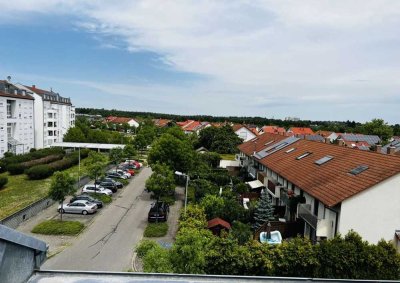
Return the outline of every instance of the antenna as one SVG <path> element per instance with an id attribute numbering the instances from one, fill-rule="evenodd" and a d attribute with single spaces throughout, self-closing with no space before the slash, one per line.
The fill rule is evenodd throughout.
<path id="1" fill-rule="evenodd" d="M 11 76 L 7 76 L 7 81 L 10 82 L 11 80 Z"/>

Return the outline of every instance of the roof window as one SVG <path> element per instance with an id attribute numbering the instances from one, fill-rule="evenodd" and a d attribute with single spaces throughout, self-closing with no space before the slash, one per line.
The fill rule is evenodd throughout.
<path id="1" fill-rule="evenodd" d="M 298 160 L 302 159 L 307 156 L 311 154 L 311 152 L 306 152 L 296 158 L 296 160 Z"/>
<path id="2" fill-rule="evenodd" d="M 321 165 L 331 160 L 332 158 L 333 160 L 333 156 L 327 155 L 326 156 L 314 162 L 315 164 L 320 165 Z"/>
<path id="3" fill-rule="evenodd" d="M 349 173 L 353 175 L 357 175 L 361 173 L 369 168 L 368 165 L 361 165 L 351 170 Z"/>
<path id="4" fill-rule="evenodd" d="M 295 148 L 292 148 L 288 150 L 287 149 L 286 153 L 289 153 L 295 150 Z"/>
<path id="5" fill-rule="evenodd" d="M 264 144 L 265 146 L 270 144 L 274 142 L 274 140 L 272 140 Z"/>

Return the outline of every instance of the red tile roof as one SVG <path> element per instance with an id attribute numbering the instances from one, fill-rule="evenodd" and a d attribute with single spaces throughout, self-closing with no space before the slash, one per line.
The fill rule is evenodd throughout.
<path id="1" fill-rule="evenodd" d="M 119 124 L 127 123 L 132 120 L 136 120 L 134 118 L 120 117 L 112 116 L 110 116 L 106 118 L 106 122 L 114 123 Z"/>
<path id="2" fill-rule="evenodd" d="M 208 222 L 207 228 L 208 226 L 208 228 L 212 228 L 219 225 L 227 229 L 230 229 L 231 227 L 231 225 L 226 221 L 220 218 L 215 218 L 209 221 Z"/>
<path id="3" fill-rule="evenodd" d="M 265 126 L 260 129 L 264 132 L 262 133 L 280 134 L 282 134 L 286 133 L 286 131 L 283 127 L 271 126 Z"/>
<path id="4" fill-rule="evenodd" d="M 400 173 L 400 157 L 393 155 L 386 155 L 374 152 L 363 151 L 334 145 L 304 140 L 299 140 L 289 146 L 274 153 L 258 161 L 265 166 L 297 186 L 329 207 L 332 207 L 346 199 L 375 185 L 385 180 L 390 177 Z M 239 149 L 247 154 L 254 151 L 254 140 L 239 146 Z M 368 169 L 357 175 L 350 174 L 350 171 L 361 165 L 367 165 Z M 328 155 L 334 158 L 320 166 L 314 163 L 318 160 Z M 311 152 L 311 154 L 299 160 L 295 159 L 306 152 Z M 260 147 L 257 143 L 256 147 L 258 151 L 267 146 Z M 294 148 L 296 149 L 288 153 L 286 152 L 289 148 Z"/>
<path id="5" fill-rule="evenodd" d="M 297 127 L 293 127 L 289 129 L 288 132 L 289 133 L 296 135 L 313 135 L 314 133 L 311 128 Z"/>
<path id="6" fill-rule="evenodd" d="M 240 145 L 239 146 L 239 150 L 249 156 L 253 155 L 254 152 L 257 152 L 261 150 L 266 147 L 266 143 L 269 146 L 273 144 L 286 138 L 288 138 L 281 135 L 272 134 L 266 133 L 264 133 L 253 139 Z"/>
<path id="7" fill-rule="evenodd" d="M 172 120 L 164 119 L 153 119 L 154 124 L 158 127 L 164 127 L 168 125 L 168 123 Z"/>

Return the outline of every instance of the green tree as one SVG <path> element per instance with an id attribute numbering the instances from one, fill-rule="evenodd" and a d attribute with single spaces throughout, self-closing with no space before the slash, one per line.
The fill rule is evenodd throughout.
<path id="1" fill-rule="evenodd" d="M 235 153 L 238 151 L 237 146 L 241 144 L 243 142 L 242 141 L 236 134 L 230 126 L 226 125 L 226 126 L 219 128 L 214 137 L 213 144 L 212 142 L 211 150 L 220 153 Z"/>
<path id="2" fill-rule="evenodd" d="M 175 171 L 185 172 L 189 172 L 192 167 L 193 161 L 194 151 L 189 142 L 185 140 L 181 140 L 169 134 L 163 134 L 153 145 L 148 155 L 148 160 L 150 164 L 161 163 L 167 164 L 171 168 Z"/>
<path id="3" fill-rule="evenodd" d="M 243 223 L 239 221 L 233 221 L 231 230 L 230 235 L 237 240 L 239 245 L 243 245 L 249 241 L 252 237 L 253 235 L 250 225 Z"/>
<path id="4" fill-rule="evenodd" d="M 273 218 L 273 208 L 271 202 L 271 200 L 268 193 L 264 192 L 264 189 L 261 194 L 261 196 L 258 205 L 257 205 L 254 217 L 255 222 L 252 229 L 256 230 L 260 227 L 266 222 Z"/>
<path id="5" fill-rule="evenodd" d="M 158 164 L 158 163 L 152 166 L 153 172 L 149 179 L 146 182 L 146 187 L 148 191 L 152 192 L 155 198 L 158 199 L 163 196 L 173 195 L 175 190 L 175 183 L 174 174 L 172 170 L 168 166 L 164 164 Z"/>
<path id="6" fill-rule="evenodd" d="M 372 135 L 376 135 L 380 137 L 381 138 L 383 143 L 387 143 L 389 140 L 393 135 L 393 128 L 386 123 L 383 119 L 373 119 L 373 120 L 364 124 L 361 128 L 361 132 L 364 134 Z"/>
<path id="7" fill-rule="evenodd" d="M 223 212 L 225 207 L 224 200 L 224 199 L 220 197 L 215 195 L 208 194 L 204 197 L 203 197 L 200 203 L 200 206 L 203 207 L 208 220 L 210 220 L 217 217 L 222 217 Z"/>
<path id="8" fill-rule="evenodd" d="M 171 262 L 169 250 L 166 249 L 157 244 L 157 245 L 150 249 L 143 258 L 143 268 L 144 272 L 159 273 L 173 273 L 173 266 Z"/>
<path id="9" fill-rule="evenodd" d="M 129 159 L 133 159 L 137 154 L 137 152 L 133 145 L 129 144 L 128 144 L 124 147 L 123 152 L 123 156 Z"/>
<path id="10" fill-rule="evenodd" d="M 186 209 L 186 213 L 181 213 L 179 221 L 179 227 L 181 228 L 185 228 L 204 229 L 207 225 L 207 221 L 206 216 L 204 210 L 201 206 L 197 205 L 189 204 Z"/>
<path id="11" fill-rule="evenodd" d="M 90 151 L 89 156 L 85 159 L 85 163 L 87 170 L 87 172 L 89 177 L 95 179 L 95 185 L 98 179 L 103 173 L 104 168 L 107 164 L 107 157 L 103 154 L 92 151 Z"/>
<path id="12" fill-rule="evenodd" d="M 93 130 L 89 130 L 87 137 L 87 141 L 91 143 L 108 143 L 108 133 L 105 131 L 97 129 Z"/>
<path id="13" fill-rule="evenodd" d="M 123 155 L 123 149 L 121 148 L 112 148 L 109 153 L 109 157 L 110 161 L 116 165 L 116 171 L 118 166 L 118 165 Z"/>
<path id="14" fill-rule="evenodd" d="M 49 197 L 53 200 L 58 202 L 61 204 L 60 217 L 62 222 L 63 208 L 63 203 L 65 200 L 66 196 L 71 195 L 73 194 L 75 190 L 74 186 L 75 180 L 68 173 L 64 172 L 56 172 L 53 177 L 51 183 L 49 193 Z"/>
<path id="15" fill-rule="evenodd" d="M 185 228 L 181 228 L 177 234 L 175 242 L 171 251 L 171 261 L 173 265 L 175 273 L 186 274 L 205 274 L 207 270 L 206 269 L 207 263 L 206 256 L 209 249 L 212 245 L 212 240 L 214 237 L 209 230 L 203 229 Z"/>
<path id="16" fill-rule="evenodd" d="M 198 140 L 199 146 L 202 146 L 208 149 L 209 151 L 212 147 L 212 145 L 217 132 L 218 132 L 218 128 L 214 127 L 208 127 L 200 131 Z"/>
<path id="17" fill-rule="evenodd" d="M 64 142 L 86 142 L 86 138 L 81 128 L 79 127 L 71 127 L 64 136 L 63 139 Z"/>

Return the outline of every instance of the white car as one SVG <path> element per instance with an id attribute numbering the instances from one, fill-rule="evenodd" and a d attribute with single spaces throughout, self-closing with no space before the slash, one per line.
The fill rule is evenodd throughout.
<path id="1" fill-rule="evenodd" d="M 121 175 L 128 177 L 126 178 L 131 178 L 131 174 L 128 172 L 126 172 L 120 169 L 119 168 L 116 172 Z"/>
<path id="2" fill-rule="evenodd" d="M 90 185 L 85 185 L 83 189 L 82 188 L 82 192 L 91 193 L 105 194 L 110 196 L 112 195 L 112 191 L 108 189 L 106 189 L 102 187 L 97 185 L 92 184 Z"/>
<path id="3" fill-rule="evenodd" d="M 61 206 L 61 204 L 59 205 L 58 210 L 61 213 L 76 213 L 85 215 L 89 213 L 95 213 L 97 210 L 97 204 L 90 202 L 86 200 L 77 200 L 72 203 L 65 204 Z"/>

